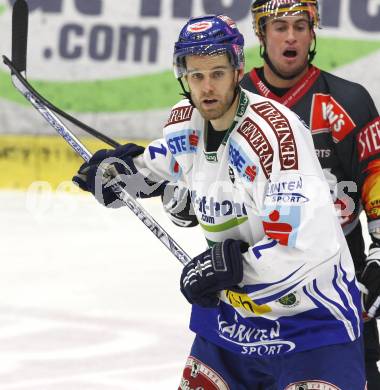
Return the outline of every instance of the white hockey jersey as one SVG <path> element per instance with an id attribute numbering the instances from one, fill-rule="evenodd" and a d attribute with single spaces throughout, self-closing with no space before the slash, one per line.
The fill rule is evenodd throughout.
<path id="1" fill-rule="evenodd" d="M 154 141 L 147 147 L 143 156 L 134 160 L 139 168 L 148 168 L 154 175 L 167 180 L 184 182 L 191 191 L 193 207 L 209 245 L 229 238 L 242 240 L 250 244 L 248 252 L 244 254 L 244 277 L 240 287 L 220 292 L 221 304 L 213 310 L 193 305 L 190 327 L 193 331 L 222 347 L 241 354 L 253 356 L 274 356 L 316 348 L 321 346 L 348 342 L 357 339 L 361 333 L 361 317 L 360 300 L 352 260 L 332 204 L 329 189 L 316 156 L 310 132 L 293 112 L 276 102 L 242 90 L 235 119 L 218 150 L 214 152 L 206 152 L 205 121 L 186 99 L 174 106 L 164 130 L 164 139 Z"/>

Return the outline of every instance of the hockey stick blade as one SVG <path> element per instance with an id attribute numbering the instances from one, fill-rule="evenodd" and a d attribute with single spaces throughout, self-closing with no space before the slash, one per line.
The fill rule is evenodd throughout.
<path id="1" fill-rule="evenodd" d="M 24 0 L 16 0 L 13 8 L 12 17 L 12 61 L 16 69 L 21 73 L 26 71 L 27 46 L 28 30 L 28 19 L 29 11 L 27 2 Z"/>

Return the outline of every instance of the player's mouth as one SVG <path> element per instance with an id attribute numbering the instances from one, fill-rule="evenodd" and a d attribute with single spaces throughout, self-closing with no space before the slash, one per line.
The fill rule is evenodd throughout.
<path id="1" fill-rule="evenodd" d="M 212 108 L 210 107 L 212 107 L 219 102 L 218 101 L 217 99 L 203 99 L 202 102 L 204 106 Z"/>
<path id="2" fill-rule="evenodd" d="M 283 52 L 283 56 L 290 60 L 295 59 L 297 57 L 297 53 L 298 54 L 296 49 L 287 49 Z"/>

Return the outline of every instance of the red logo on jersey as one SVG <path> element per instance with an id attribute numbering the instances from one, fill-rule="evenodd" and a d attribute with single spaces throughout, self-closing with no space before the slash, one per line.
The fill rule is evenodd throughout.
<path id="1" fill-rule="evenodd" d="M 186 121 L 191 119 L 193 111 L 194 108 L 190 105 L 186 106 L 184 106 L 177 108 L 173 109 L 170 114 L 169 118 L 165 126 L 166 127 L 170 125 Z"/>
<path id="2" fill-rule="evenodd" d="M 342 390 L 342 389 L 330 383 L 324 381 L 318 380 L 307 380 L 309 381 L 305 381 L 293 383 L 289 385 L 284 389 L 287 390 L 297 390 L 305 389 L 332 390 Z M 363 390 L 367 390 L 367 386 L 363 389 Z"/>
<path id="3" fill-rule="evenodd" d="M 174 165 L 173 169 L 174 173 L 178 173 L 179 171 L 179 165 L 177 161 L 174 163 Z"/>
<path id="4" fill-rule="evenodd" d="M 178 390 L 183 390 L 187 389 L 191 390 L 195 389 L 214 390 L 229 390 L 230 388 L 220 375 L 211 368 L 206 365 L 202 362 L 195 358 L 190 355 L 187 360 L 185 368 L 183 372 L 183 376 Z"/>
<path id="5" fill-rule="evenodd" d="M 195 131 L 193 131 L 193 133 L 189 135 L 189 142 L 191 146 L 196 147 L 198 145 L 199 137 Z"/>
<path id="6" fill-rule="evenodd" d="M 278 210 L 273 210 L 269 215 L 269 219 L 273 222 L 267 222 L 263 221 L 263 225 L 265 233 L 267 236 L 278 241 L 282 245 L 288 246 L 289 236 L 293 229 L 291 224 L 278 222 L 280 218 L 280 214 Z"/>
<path id="7" fill-rule="evenodd" d="M 252 182 L 254 181 L 257 174 L 256 166 L 252 165 L 253 166 L 247 166 L 245 170 L 245 174 L 248 178 L 250 182 Z"/>
<path id="8" fill-rule="evenodd" d="M 339 142 L 345 138 L 356 126 L 356 125 L 348 114 L 343 108 L 332 96 L 324 94 L 314 94 L 313 99 L 310 126 L 311 124 L 311 130 L 314 134 L 326 132 L 331 132 L 335 142 Z"/>
<path id="9" fill-rule="evenodd" d="M 203 22 L 199 22 L 189 25 L 187 29 L 188 32 L 202 32 L 207 30 L 211 28 L 212 26 L 212 22 L 204 21 Z"/>
<path id="10" fill-rule="evenodd" d="M 366 127 L 362 129 L 358 135 L 357 140 L 359 156 L 359 160 L 362 161 L 367 159 L 372 156 L 380 153 L 380 117 L 377 117 L 376 119 L 369 123 Z"/>

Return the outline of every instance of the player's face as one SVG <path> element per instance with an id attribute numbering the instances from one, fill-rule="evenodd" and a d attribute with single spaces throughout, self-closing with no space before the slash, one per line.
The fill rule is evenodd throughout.
<path id="1" fill-rule="evenodd" d="M 209 56 L 187 56 L 186 61 L 187 73 L 186 78 L 191 94 L 192 99 L 196 107 L 200 112 L 204 119 L 209 120 L 214 120 L 222 118 L 231 107 L 234 97 L 234 93 L 235 87 L 238 81 L 238 72 L 232 68 L 226 54 L 221 55 Z"/>
<path id="2" fill-rule="evenodd" d="M 308 53 L 314 37 L 314 32 L 310 27 L 307 15 L 300 15 L 296 16 L 290 16 L 277 18 L 269 20 L 266 25 L 264 38 L 269 58 L 277 70 L 280 74 L 288 77 L 296 74 L 300 74 L 303 70 L 307 71 L 308 61 Z"/>

